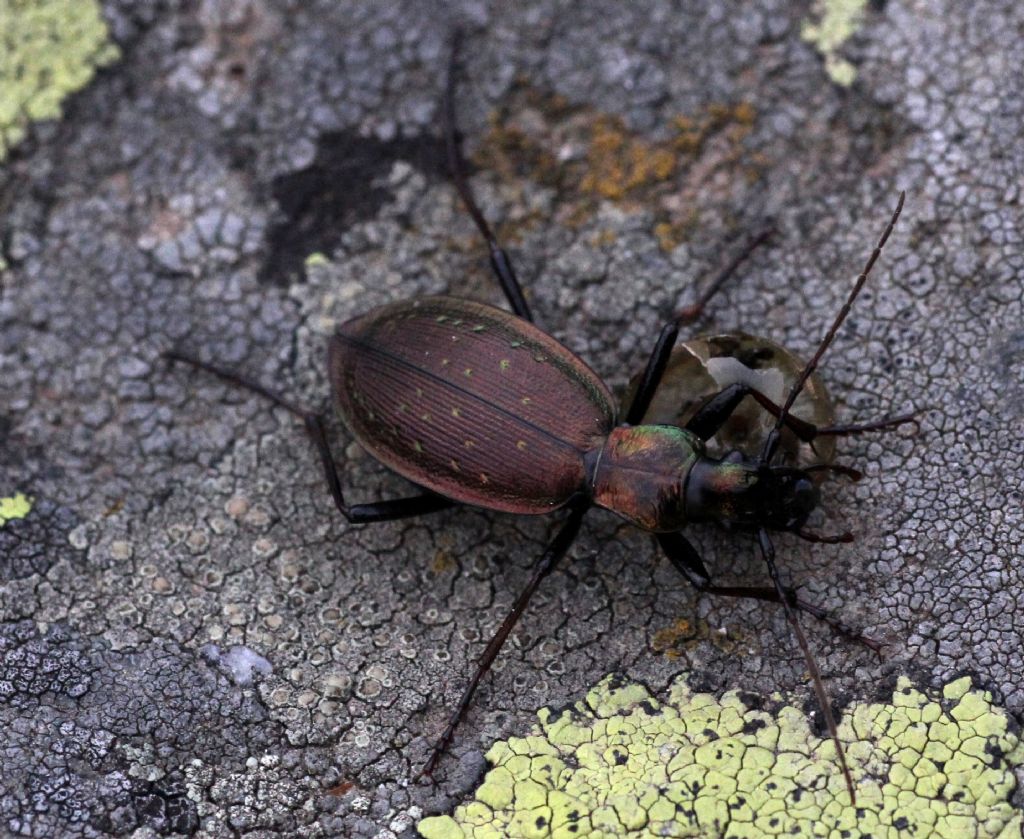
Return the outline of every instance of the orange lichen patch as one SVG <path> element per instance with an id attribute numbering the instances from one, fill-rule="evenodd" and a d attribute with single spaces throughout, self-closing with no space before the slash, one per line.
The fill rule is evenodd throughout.
<path id="1" fill-rule="evenodd" d="M 435 574 L 442 574 L 452 570 L 457 566 L 451 555 L 448 551 L 442 549 L 436 551 L 431 562 L 430 567 L 431 572 Z"/>
<path id="2" fill-rule="evenodd" d="M 569 106 L 563 98 L 542 93 L 524 83 L 513 92 L 506 106 L 491 115 L 488 129 L 472 160 L 479 169 L 492 173 L 505 187 L 525 178 L 558 191 L 558 223 L 575 228 L 590 221 L 602 200 L 655 213 L 654 233 L 663 249 L 671 250 L 688 238 L 697 225 L 696 192 L 708 184 L 710 175 L 723 168 L 739 170 L 732 182 L 743 182 L 760 176 L 767 162 L 748 150 L 745 142 L 757 117 L 751 103 L 713 104 L 692 115 L 680 115 L 648 137 L 630 131 L 620 118 L 583 106 Z M 528 207 L 499 226 L 499 237 L 513 242 L 527 230 L 551 221 Z"/>
<path id="3" fill-rule="evenodd" d="M 667 252 L 672 250 L 688 238 L 699 227 L 699 214 L 695 207 L 680 217 L 656 223 L 653 231 L 662 250 Z"/>
<path id="4" fill-rule="evenodd" d="M 680 648 L 684 642 L 691 640 L 696 636 L 694 628 L 686 619 L 680 618 L 671 625 L 655 632 L 651 639 L 651 646 L 655 653 L 663 654 L 670 659 L 675 659 L 681 656 Z"/>
<path id="5" fill-rule="evenodd" d="M 678 164 L 678 155 L 667 145 L 647 142 L 628 133 L 623 123 L 617 118 L 604 116 L 597 119 L 592 128 L 587 156 L 587 169 L 580 182 L 580 190 L 584 193 L 593 193 L 602 198 L 617 201 L 624 200 L 637 190 L 671 178 L 675 174 Z"/>

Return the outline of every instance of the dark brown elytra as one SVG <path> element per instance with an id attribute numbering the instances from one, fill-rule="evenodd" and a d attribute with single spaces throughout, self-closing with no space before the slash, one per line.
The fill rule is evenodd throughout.
<path id="1" fill-rule="evenodd" d="M 803 441 L 893 428 L 914 419 L 900 416 L 862 425 L 814 425 L 789 413 L 848 313 L 903 209 L 903 195 L 886 229 L 813 358 L 799 372 L 782 405 L 744 382 L 731 384 L 704 401 L 683 426 L 640 424 L 661 382 L 682 322 L 695 314 L 765 235 L 758 236 L 720 273 L 697 305 L 672 317 L 664 327 L 623 411 L 619 412 L 607 387 L 580 358 L 535 326 L 511 262 L 480 211 L 466 179 L 454 125 L 455 46 L 452 51 L 444 104 L 445 140 L 454 184 L 488 247 L 491 267 L 513 312 L 454 297 L 432 297 L 377 308 L 340 326 L 329 342 L 328 368 L 337 408 L 349 431 L 375 458 L 422 488 L 409 497 L 351 506 L 345 499 L 321 416 L 292 403 L 254 381 L 175 350 L 165 354 L 261 394 L 302 420 L 317 448 L 336 507 L 353 525 L 410 518 L 460 504 L 519 514 L 543 514 L 564 508 L 567 512 L 558 531 L 532 569 L 531 578 L 480 657 L 477 668 L 423 768 L 429 775 L 450 743 L 476 689 L 538 587 L 572 545 L 587 510 L 599 505 L 654 533 L 670 562 L 702 593 L 780 602 L 800 645 L 852 799 L 854 787 L 821 678 L 795 615 L 805 611 L 841 632 L 878 648 L 784 587 L 777 573 L 769 530 L 789 531 L 816 542 L 850 541 L 850 535 L 820 536 L 805 530 L 805 522 L 819 501 L 814 475 L 825 470 L 858 478 L 856 470 L 824 463 L 801 467 L 773 464 L 784 428 Z M 680 531 L 687 523 L 721 521 L 756 535 L 772 586 L 720 586 L 713 583 L 700 555 Z M 775 419 L 759 454 L 710 455 L 705 446 L 749 395 Z"/>

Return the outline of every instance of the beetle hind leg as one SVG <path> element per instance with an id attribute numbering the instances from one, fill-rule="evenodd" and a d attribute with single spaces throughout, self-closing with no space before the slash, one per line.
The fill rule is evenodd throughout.
<path id="1" fill-rule="evenodd" d="M 283 408 L 302 421 L 319 454 L 331 495 L 338 509 L 350 524 L 359 524 L 398 520 L 435 512 L 454 506 L 455 502 L 432 493 L 426 492 L 414 496 L 364 504 L 350 505 L 345 501 L 337 468 L 328 443 L 322 415 L 302 408 L 246 376 L 219 368 L 175 349 L 163 352 L 165 358 L 187 364 L 193 367 L 210 373 L 230 383 L 256 393 Z"/>
<path id="2" fill-rule="evenodd" d="M 699 592 L 719 596 L 758 600 L 780 603 L 780 597 L 774 587 L 734 586 L 724 586 L 713 584 L 705 566 L 693 545 L 679 532 L 655 534 L 657 539 L 667 557 L 673 565 Z M 787 599 L 794 609 L 809 614 L 829 626 L 838 634 L 862 644 L 877 653 L 881 651 L 881 645 L 840 621 L 830 616 L 822 609 L 802 599 L 791 589 L 786 589 Z"/>
<path id="3" fill-rule="evenodd" d="M 453 33 L 443 108 L 443 127 L 450 173 L 462 201 L 488 247 L 491 267 L 511 308 L 517 316 L 532 323 L 533 318 L 508 253 L 502 248 L 476 202 L 465 173 L 465 163 L 461 153 L 459 133 L 456 126 L 455 109 L 455 80 L 458 63 L 458 53 L 461 40 L 461 31 L 457 30 Z"/>

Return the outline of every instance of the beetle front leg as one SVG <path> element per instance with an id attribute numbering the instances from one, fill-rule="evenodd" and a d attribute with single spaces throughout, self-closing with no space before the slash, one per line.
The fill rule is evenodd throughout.
<path id="1" fill-rule="evenodd" d="M 568 517 L 535 565 L 530 579 L 525 589 L 520 593 L 503 622 L 482 653 L 474 675 L 465 689 L 443 733 L 434 746 L 420 775 L 431 775 L 441 756 L 451 743 L 455 730 L 468 708 L 480 681 L 489 670 L 492 664 L 540 583 L 555 567 L 575 540 L 584 516 L 590 505 L 582 504 L 573 508 Z"/>
<path id="2" fill-rule="evenodd" d="M 235 372 L 224 370 L 177 350 L 168 350 L 162 354 L 170 360 L 182 362 L 211 373 L 228 382 L 254 392 L 283 408 L 302 421 L 319 454 L 330 491 L 338 509 L 350 524 L 361 524 L 397 520 L 431 513 L 454 506 L 456 502 L 432 493 L 423 493 L 413 496 L 366 504 L 348 505 L 344 498 L 336 466 L 327 440 L 322 416 L 294 404 L 255 381 Z"/>
<path id="3" fill-rule="evenodd" d="M 782 408 L 763 393 L 747 384 L 738 382 L 727 386 L 709 398 L 698 410 L 686 425 L 686 429 L 705 441 L 711 439 L 722 427 L 746 396 L 751 396 L 769 413 L 777 418 L 782 414 Z M 802 442 L 808 443 L 820 436 L 850 436 L 866 432 L 889 430 L 908 423 L 917 423 L 916 415 L 911 413 L 862 424 L 852 424 L 828 426 L 817 426 L 787 412 L 783 418 L 784 425 Z"/>
<path id="4" fill-rule="evenodd" d="M 773 231 L 769 226 L 751 238 L 744 247 L 715 277 L 697 303 L 680 310 L 674 318 L 662 328 L 630 405 L 624 413 L 624 422 L 629 425 L 640 424 L 660 383 L 677 338 L 681 324 L 693 321 L 703 313 L 704 307 L 711 298 L 761 244 L 767 241 Z"/>
<path id="5" fill-rule="evenodd" d="M 769 602 L 782 603 L 775 587 L 719 586 L 711 583 L 711 579 L 703 562 L 693 545 L 679 532 L 654 534 L 666 556 L 673 565 L 699 592 L 713 595 L 746 599 L 755 599 Z M 831 617 L 822 609 L 801 599 L 792 589 L 787 589 L 786 594 L 791 606 L 799 611 L 806 612 L 829 626 L 839 634 L 861 643 L 878 653 L 881 649 L 881 645 L 864 636 L 851 627 Z"/>

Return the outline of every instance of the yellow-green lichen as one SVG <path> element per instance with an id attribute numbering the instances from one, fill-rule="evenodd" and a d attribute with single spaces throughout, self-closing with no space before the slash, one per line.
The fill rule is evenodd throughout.
<path id="1" fill-rule="evenodd" d="M 857 808 L 852 808 L 831 739 L 815 736 L 802 712 L 788 705 L 773 712 L 751 709 L 736 691 L 720 697 L 693 692 L 682 677 L 674 683 L 664 704 L 656 700 L 641 686 L 608 677 L 572 708 L 539 711 L 540 724 L 530 736 L 496 743 L 486 755 L 492 767 L 473 801 L 457 808 L 453 815 L 428 817 L 417 825 L 425 839 L 490 839 L 494 837 L 756 837 L 768 835 L 858 837 L 1020 837 L 1023 814 L 1008 801 L 1015 787 L 1014 767 L 1024 765 L 1024 746 L 1005 713 L 993 705 L 989 693 L 973 689 L 969 677 L 955 681 L 938 693 L 919 690 L 901 678 L 889 703 L 861 703 L 850 707 L 838 727 L 857 790 Z"/>
<path id="2" fill-rule="evenodd" d="M 0 0 L 0 160 L 4 159 L 8 151 L 23 138 L 30 122 L 39 120 L 60 118 L 63 98 L 87 85 L 97 69 L 119 58 L 119 50 L 110 42 L 107 26 L 101 15 L 100 4 L 86 0 Z"/>
<path id="3" fill-rule="evenodd" d="M 330 265 L 330 260 L 326 255 L 320 252 L 314 252 L 307 256 L 304 263 L 307 270 L 311 268 L 318 268 Z"/>
<path id="4" fill-rule="evenodd" d="M 868 0 L 815 0 L 814 11 L 815 20 L 805 20 L 802 27 L 801 36 L 804 40 L 814 45 L 825 60 L 826 71 L 835 83 L 844 86 L 850 86 L 855 79 L 856 71 L 854 66 L 839 55 L 840 47 L 857 31 L 863 20 Z"/>
<path id="5" fill-rule="evenodd" d="M 0 497 L 0 528 L 9 521 L 26 518 L 33 506 L 33 499 L 20 492 L 16 492 L 13 496 L 5 497 Z"/>

